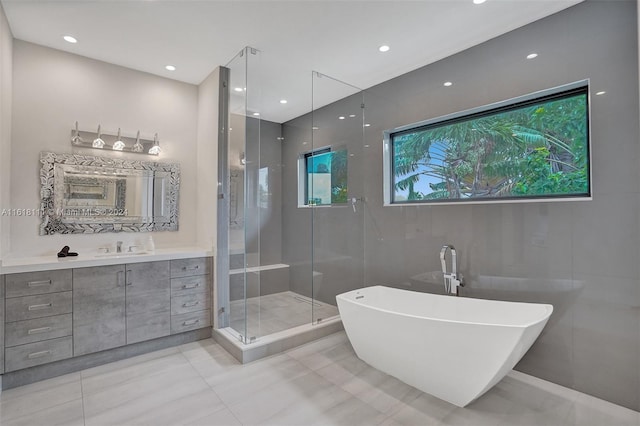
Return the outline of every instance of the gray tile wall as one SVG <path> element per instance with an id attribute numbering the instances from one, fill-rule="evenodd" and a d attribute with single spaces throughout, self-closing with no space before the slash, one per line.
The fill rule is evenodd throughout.
<path id="1" fill-rule="evenodd" d="M 0 374 L 4 373 L 4 337 L 5 309 L 5 304 L 0 302 Z M 2 275 L 0 275 L 0 300 L 4 300 L 5 294 L 5 277 Z M 2 383 L 1 376 L 0 378 L 0 388 Z"/>
<path id="2" fill-rule="evenodd" d="M 637 5 L 635 1 L 587 1 L 559 13 L 372 88 L 365 93 L 365 139 L 335 124 L 327 127 L 326 140 L 349 140 L 350 187 L 363 187 L 349 196 L 366 196 L 360 236 L 335 221 L 352 219 L 331 211 L 313 218 L 310 210 L 297 208 L 296 160 L 310 134 L 311 116 L 305 116 L 283 124 L 283 262 L 291 264 L 292 290 L 302 292 L 310 288 L 312 251 L 320 234 L 326 242 L 322 248 L 346 256 L 344 265 L 333 269 L 336 275 L 322 278 L 325 299 L 356 285 L 388 285 L 423 291 L 440 291 L 428 272 L 439 271 L 438 250 L 447 242 L 458 247 L 459 263 L 467 281 L 465 296 L 552 303 L 556 309 L 539 340 L 516 368 L 522 371 L 640 411 L 640 208 Z M 591 79 L 593 201 L 484 205 L 382 207 L 382 134 L 384 130 L 587 78 Z M 337 118 L 356 95 L 315 112 L 314 124 L 320 115 Z M 348 263 L 359 261 L 358 252 L 363 253 L 364 276 Z M 540 57 L 526 61 L 526 54 L 536 51 Z M 443 81 L 455 82 L 452 87 L 443 87 Z M 349 275 L 351 282 L 338 279 Z M 602 89 L 606 95 L 593 96 Z"/>

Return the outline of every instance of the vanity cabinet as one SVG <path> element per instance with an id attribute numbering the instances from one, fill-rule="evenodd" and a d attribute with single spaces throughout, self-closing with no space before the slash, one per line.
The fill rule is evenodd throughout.
<path id="1" fill-rule="evenodd" d="M 74 355 L 80 355 L 170 335 L 170 286 L 169 261 L 161 261 L 74 269 L 73 281 L 74 285 Z"/>
<path id="2" fill-rule="evenodd" d="M 211 326 L 212 258 L 205 257 L 184 259 L 142 262 L 46 271 L 18 273 L 0 276 L 0 311 L 0 374 L 7 373 L 52 362 L 94 353 L 154 339 L 205 328 Z"/>
<path id="3" fill-rule="evenodd" d="M 211 325 L 211 288 L 212 266 L 210 257 L 189 259 L 171 260 L 171 333 L 175 334 L 209 326 Z"/>
<path id="4" fill-rule="evenodd" d="M 110 265 L 73 269 L 73 334 L 74 338 L 73 347 L 73 352 L 76 356 L 126 345 L 125 290 L 125 265 Z"/>
<path id="5" fill-rule="evenodd" d="M 73 353 L 72 342 L 72 317 L 73 305 L 72 270 L 63 270 L 10 274 L 5 277 L 5 312 L 4 339 L 5 371 L 9 372 L 50 362 L 72 357 Z"/>
<path id="6" fill-rule="evenodd" d="M 171 330 L 171 298 L 170 283 L 169 260 L 159 262 L 150 262 L 131 264 L 127 265 L 125 273 L 126 281 L 126 343 L 129 344 L 169 335 Z"/>

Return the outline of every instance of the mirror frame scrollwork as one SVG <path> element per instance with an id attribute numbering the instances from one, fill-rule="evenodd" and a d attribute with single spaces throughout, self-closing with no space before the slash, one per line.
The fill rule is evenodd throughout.
<path id="1" fill-rule="evenodd" d="M 178 208 L 180 177 L 180 166 L 176 163 L 167 163 L 131 160 L 124 158 L 110 158 L 72 154 L 65 154 L 50 152 L 40 152 L 40 181 L 41 185 L 40 196 L 41 200 L 40 207 L 42 219 L 40 226 L 40 235 L 64 234 L 88 234 L 112 232 L 178 231 Z M 165 221 L 137 222 L 115 216 L 106 217 L 100 216 L 75 222 L 57 214 L 56 207 L 56 197 L 63 197 L 63 188 L 56 188 L 56 165 L 75 166 L 83 168 L 94 168 L 98 170 L 106 168 L 123 171 L 130 170 L 138 172 L 147 171 L 158 173 L 168 176 L 167 192 L 165 197 L 167 209 L 167 213 Z"/>

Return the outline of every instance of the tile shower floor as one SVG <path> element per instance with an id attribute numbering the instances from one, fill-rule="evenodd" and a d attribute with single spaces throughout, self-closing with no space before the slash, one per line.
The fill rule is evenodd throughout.
<path id="1" fill-rule="evenodd" d="M 258 337 L 286 330 L 298 326 L 311 323 L 312 316 L 316 320 L 320 318 L 325 319 L 338 315 L 337 307 L 317 300 L 313 301 L 309 298 L 291 291 L 287 291 L 258 297 L 248 298 L 246 304 L 247 329 L 246 335 L 250 337 Z M 245 321 L 244 301 L 240 300 L 230 302 L 230 322 L 233 329 L 242 334 Z"/>
<path id="2" fill-rule="evenodd" d="M 366 365 L 356 357 L 345 335 L 341 332 L 280 354 L 242 366 L 217 344 L 209 339 L 136 357 L 2 392 L 0 396 L 0 425 L 12 425 L 234 425 L 407 425 L 639 425 L 639 413 L 514 371 L 480 399 L 465 408 L 459 408 L 415 389 Z"/>

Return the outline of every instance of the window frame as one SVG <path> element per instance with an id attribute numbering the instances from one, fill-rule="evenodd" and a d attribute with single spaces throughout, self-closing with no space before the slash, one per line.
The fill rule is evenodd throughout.
<path id="1" fill-rule="evenodd" d="M 324 146 L 300 153 L 298 157 L 298 204 L 298 208 L 309 208 L 324 207 L 341 206 L 346 203 L 334 203 L 313 205 L 308 203 L 309 197 L 308 185 L 309 185 L 308 179 L 309 175 L 307 167 L 309 158 L 318 155 L 337 152 L 337 151 L 344 150 L 348 152 L 346 146 L 335 147 L 330 145 L 328 146 Z"/>
<path id="2" fill-rule="evenodd" d="M 405 206 L 436 205 L 485 204 L 506 203 L 555 202 L 562 201 L 585 201 L 592 200 L 593 190 L 593 178 L 592 173 L 593 165 L 592 152 L 590 79 L 585 79 L 579 81 L 485 105 L 387 130 L 383 131 L 383 206 Z M 561 195 L 531 196 L 515 198 L 461 199 L 454 200 L 450 199 L 444 201 L 436 200 L 430 200 L 394 201 L 394 172 L 393 168 L 394 154 L 393 137 L 415 131 L 419 131 L 427 127 L 434 127 L 493 114 L 504 111 L 514 110 L 527 105 L 556 97 L 561 98 L 567 93 L 584 90 L 587 98 L 587 154 L 588 195 Z"/>

